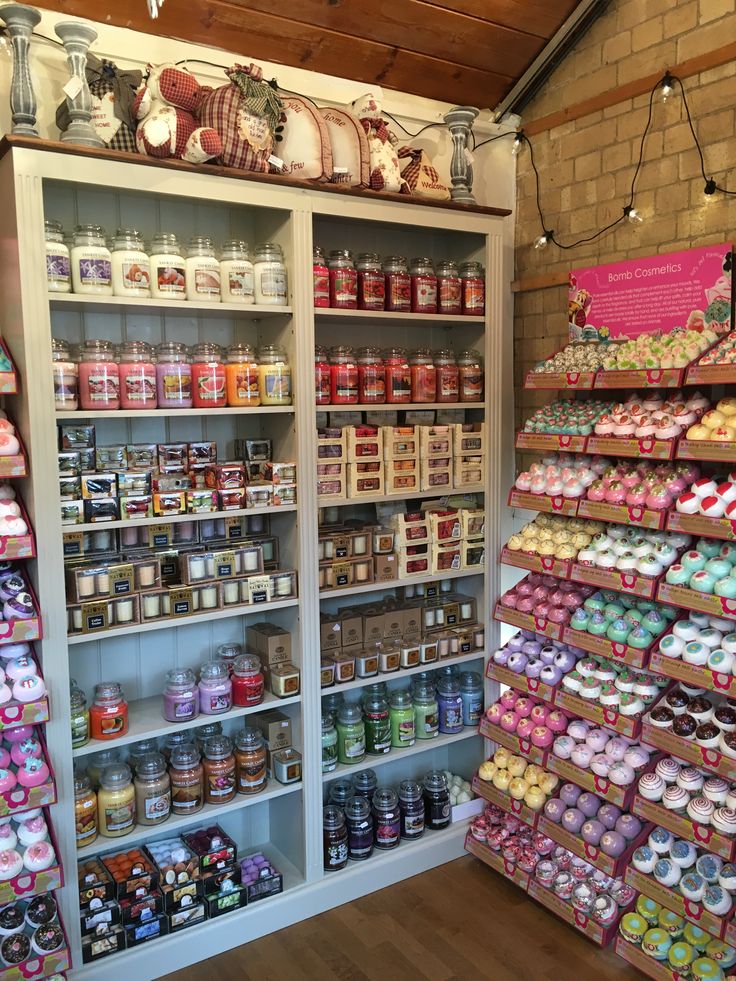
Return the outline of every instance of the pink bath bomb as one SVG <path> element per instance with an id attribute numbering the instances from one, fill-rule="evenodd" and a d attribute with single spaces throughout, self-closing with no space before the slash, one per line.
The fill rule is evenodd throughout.
<path id="1" fill-rule="evenodd" d="M 515 699 L 513 710 L 522 718 L 530 717 L 535 704 L 534 700 L 530 698 L 522 696 Z"/>
<path id="2" fill-rule="evenodd" d="M 512 689 L 508 689 L 501 694 L 499 701 L 505 711 L 514 709 L 518 696 L 516 692 Z"/>
<path id="3" fill-rule="evenodd" d="M 513 711 L 507 711 L 501 716 L 500 723 L 500 727 L 505 731 L 511 733 L 517 732 L 516 731 L 519 720 L 519 716 Z"/>
<path id="4" fill-rule="evenodd" d="M 552 745 L 554 738 L 553 733 L 545 726 L 536 726 L 531 733 L 531 741 L 534 746 L 541 748 L 547 748 Z"/>
<path id="5" fill-rule="evenodd" d="M 498 702 L 492 705 L 487 709 L 486 714 L 488 721 L 495 725 L 498 725 L 504 712 L 504 707 Z"/>
<path id="6" fill-rule="evenodd" d="M 555 709 L 550 712 L 546 721 L 546 725 L 556 734 L 564 733 L 567 729 L 568 719 L 564 712 Z"/>
<path id="7" fill-rule="evenodd" d="M 539 703 L 534 705 L 530 714 L 531 719 L 538 725 L 546 725 L 547 720 L 550 713 L 550 708 L 545 704 Z"/>
<path id="8" fill-rule="evenodd" d="M 526 717 L 527 718 L 521 718 L 517 726 L 516 732 L 519 738 L 528 740 L 531 736 L 531 734 L 535 727 L 534 721 L 530 718 Z"/>

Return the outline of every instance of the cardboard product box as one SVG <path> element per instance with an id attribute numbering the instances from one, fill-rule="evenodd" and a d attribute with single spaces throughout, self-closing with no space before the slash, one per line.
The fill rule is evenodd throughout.
<path id="1" fill-rule="evenodd" d="M 162 912 L 164 908 L 164 901 L 161 891 L 157 889 L 141 896 L 132 896 L 124 897 L 119 900 L 121 919 L 124 926 L 141 921 Z"/>
<path id="2" fill-rule="evenodd" d="M 82 493 L 81 475 L 65 474 L 59 476 L 59 495 L 62 502 L 81 499 Z"/>
<path id="3" fill-rule="evenodd" d="M 80 910 L 80 927 L 82 936 L 90 936 L 100 932 L 104 932 L 119 924 L 121 919 L 121 908 L 117 900 L 113 899 L 104 900 L 98 899 L 93 899 L 89 906 Z"/>
<path id="4" fill-rule="evenodd" d="M 239 883 L 233 884 L 231 888 L 204 896 L 208 915 L 210 919 L 247 906 L 248 894 L 248 887 Z"/>
<path id="5" fill-rule="evenodd" d="M 406 635 L 419 635 L 422 631 L 422 614 L 423 606 L 418 604 L 410 603 L 404 603 L 403 607 L 404 619 L 404 627 Z"/>
<path id="6" fill-rule="evenodd" d="M 64 525 L 84 524 L 84 501 L 79 499 L 67 501 L 63 500 L 60 502 L 61 522 Z"/>
<path id="7" fill-rule="evenodd" d="M 362 425 L 360 426 L 347 426 L 344 431 L 347 436 L 347 444 L 348 462 L 358 462 L 368 460 L 382 461 L 383 457 L 383 426 Z"/>
<path id="8" fill-rule="evenodd" d="M 91 903 L 96 902 L 104 903 L 116 897 L 115 885 L 109 871 L 102 863 L 99 858 L 91 858 L 78 863 L 78 879 L 79 901 L 81 909 L 89 908 Z"/>
<path id="9" fill-rule="evenodd" d="M 126 949 L 126 938 L 124 928 L 119 925 L 108 927 L 101 925 L 99 929 L 88 935 L 84 935 L 81 942 L 83 963 L 91 963 L 110 955 Z"/>
<path id="10" fill-rule="evenodd" d="M 64 451 L 90 449 L 94 450 L 95 446 L 95 425 L 59 425 L 59 450 Z"/>
<path id="11" fill-rule="evenodd" d="M 389 461 L 411 458 L 415 460 L 418 459 L 420 449 L 418 433 L 418 426 L 401 426 L 397 427 L 383 426 L 384 460 Z"/>
<path id="12" fill-rule="evenodd" d="M 433 543 L 443 545 L 461 540 L 462 528 L 458 509 L 444 507 L 440 505 L 432 505 L 424 510 L 430 523 L 430 532 Z"/>
<path id="13" fill-rule="evenodd" d="M 453 456 L 459 456 L 470 454 L 484 454 L 486 450 L 486 431 L 485 422 L 476 422 L 472 423 L 461 423 L 453 425 Z"/>
<path id="14" fill-rule="evenodd" d="M 384 638 L 385 618 L 385 612 L 376 610 L 374 611 L 365 613 L 362 618 L 363 624 L 363 642 L 367 645 L 381 642 Z"/>
<path id="15" fill-rule="evenodd" d="M 297 466 L 296 462 L 286 461 L 265 461 L 258 464 L 259 473 L 263 480 L 273 483 L 274 485 L 287 484 L 295 485 L 297 481 Z"/>
<path id="16" fill-rule="evenodd" d="M 363 644 L 363 621 L 360 615 L 347 613 L 349 614 L 340 614 L 340 632 L 343 648 Z"/>
<path id="17" fill-rule="evenodd" d="M 149 859 L 142 855 L 134 861 L 130 860 L 126 852 L 104 855 L 101 860 L 106 869 L 112 876 L 114 882 L 115 896 L 119 899 L 132 896 L 137 897 L 145 895 L 158 888 L 158 875 Z"/>
<path id="18" fill-rule="evenodd" d="M 106 446 L 96 446 L 95 451 L 95 469 L 100 472 L 108 470 L 127 470 L 129 465 L 126 445 L 115 444 Z"/>
<path id="19" fill-rule="evenodd" d="M 162 443 L 158 445 L 158 467 L 161 473 L 167 474 L 180 473 L 186 473 L 188 468 L 188 443 Z"/>
<path id="20" fill-rule="evenodd" d="M 174 933 L 203 922 L 207 917 L 207 904 L 202 900 L 198 902 L 193 901 L 181 904 L 176 910 L 172 910 L 168 912 L 169 928 L 169 933 Z"/>
<path id="21" fill-rule="evenodd" d="M 347 498 L 346 469 L 346 463 L 330 462 L 317 463 L 317 495 L 319 500 L 343 499 Z"/>
<path id="22" fill-rule="evenodd" d="M 455 474 L 455 484 L 456 488 L 461 488 L 467 486 L 471 486 L 482 484 L 484 480 L 486 463 L 485 455 L 482 454 L 478 455 L 469 455 L 457 456 L 454 458 Z"/>
<path id="23" fill-rule="evenodd" d="M 440 460 L 421 461 L 420 474 L 420 491 L 432 492 L 446 490 L 452 492 L 454 481 L 454 470 L 452 457 Z"/>
<path id="24" fill-rule="evenodd" d="M 81 466 L 81 457 L 79 451 L 66 451 L 57 453 L 59 476 L 81 476 L 82 471 Z"/>
<path id="25" fill-rule="evenodd" d="M 119 499 L 116 497 L 89 499 L 84 500 L 84 521 L 90 523 L 102 523 L 119 519 Z"/>
<path id="26" fill-rule="evenodd" d="M 207 873 L 227 868 L 231 866 L 235 860 L 237 853 L 237 845 L 219 825 L 215 824 L 207 828 L 185 833 L 181 836 L 185 843 L 198 857 L 200 872 Z"/>
<path id="27" fill-rule="evenodd" d="M 322 651 L 326 651 L 338 649 L 342 646 L 342 629 L 340 620 L 328 614 L 322 614 L 320 625 L 320 647 Z"/>
<path id="28" fill-rule="evenodd" d="M 347 467 L 347 492 L 349 498 L 357 498 L 384 493 L 385 481 L 384 463 L 377 459 L 360 462 L 348 462 Z"/>
<path id="29" fill-rule="evenodd" d="M 158 445 L 154 443 L 150 444 L 127 444 L 126 451 L 128 459 L 128 469 L 134 471 L 150 471 L 158 466 Z"/>
<path id="30" fill-rule="evenodd" d="M 145 495 L 129 496 L 126 495 L 119 498 L 119 507 L 121 520 L 135 520 L 153 517 L 153 496 L 149 494 Z"/>
<path id="31" fill-rule="evenodd" d="M 270 665 L 291 661 L 292 648 L 290 632 L 277 625 L 264 621 L 248 625 L 246 632 L 246 640 L 248 647 L 253 648 L 266 663 Z"/>
<path id="32" fill-rule="evenodd" d="M 263 734 L 264 740 L 269 751 L 273 751 L 292 746 L 292 735 L 291 718 L 280 710 L 273 709 L 252 717 L 253 724 L 257 726 Z"/>
<path id="33" fill-rule="evenodd" d="M 317 456 L 319 464 L 328 462 L 345 464 L 347 460 L 347 443 L 344 429 L 336 427 L 317 428 Z"/>
<path id="34" fill-rule="evenodd" d="M 390 639 L 400 638 L 404 635 L 405 629 L 405 622 L 404 611 L 398 607 L 387 609 L 384 615 L 384 639 Z"/>
<path id="35" fill-rule="evenodd" d="M 432 556 L 431 560 L 433 573 L 442 573 L 458 571 L 462 568 L 462 551 L 461 544 L 459 541 L 452 544 L 432 544 Z"/>
<path id="36" fill-rule="evenodd" d="M 167 935 L 169 931 L 168 918 L 166 914 L 160 913 L 156 915 L 132 924 L 124 926 L 127 948 L 131 948 L 159 937 Z"/>
<path id="37" fill-rule="evenodd" d="M 418 545 L 415 544 L 407 547 L 400 547 L 398 553 L 399 569 L 398 578 L 400 579 L 406 576 L 430 574 L 431 558 L 430 547 L 428 544 Z"/>

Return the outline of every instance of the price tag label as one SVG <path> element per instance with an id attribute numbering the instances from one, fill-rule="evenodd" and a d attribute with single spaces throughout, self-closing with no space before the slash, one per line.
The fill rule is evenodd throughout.
<path id="1" fill-rule="evenodd" d="M 95 601 L 82 604 L 81 608 L 82 612 L 82 632 L 86 634 L 108 629 L 108 602 L 106 601 Z"/>
<path id="2" fill-rule="evenodd" d="M 84 533 L 80 532 L 75 532 L 63 535 L 63 554 L 64 558 L 78 556 L 83 554 Z"/>
<path id="3" fill-rule="evenodd" d="M 250 576 L 247 581 L 248 587 L 248 602 L 255 605 L 261 603 L 270 602 L 272 597 L 271 580 L 269 576 L 266 575 Z"/>
<path id="4" fill-rule="evenodd" d="M 232 578 L 236 574 L 235 555 L 234 551 L 221 551 L 213 554 L 215 578 L 219 580 Z"/>
<path id="5" fill-rule="evenodd" d="M 134 590 L 134 570 L 132 564 L 128 563 L 113 567 L 109 569 L 110 596 L 119 596 L 129 594 Z"/>
<path id="6" fill-rule="evenodd" d="M 149 547 L 154 548 L 167 548 L 171 546 L 173 535 L 173 526 L 169 523 L 149 526 Z"/>
<path id="7" fill-rule="evenodd" d="M 173 617 L 182 617 L 191 615 L 193 611 L 193 599 L 191 587 L 177 587 L 169 590 L 170 604 L 170 615 Z"/>
<path id="8" fill-rule="evenodd" d="M 228 541 L 234 541 L 245 537 L 245 516 L 230 517 L 225 517 L 224 521 L 226 537 Z"/>
<path id="9" fill-rule="evenodd" d="M 349 556 L 349 539 L 345 536 L 336 536 L 333 540 L 334 559 L 347 559 Z"/>

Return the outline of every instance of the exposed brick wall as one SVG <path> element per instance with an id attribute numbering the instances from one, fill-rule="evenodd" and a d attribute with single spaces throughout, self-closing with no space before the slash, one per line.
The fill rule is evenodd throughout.
<path id="1" fill-rule="evenodd" d="M 677 88 L 665 105 L 657 95 L 635 201 L 646 221 L 639 226 L 625 222 L 601 239 L 566 252 L 553 245 L 539 252 L 532 245 L 540 231 L 533 176 L 527 149 L 519 154 L 516 226 L 516 277 L 523 278 L 588 265 L 736 239 L 736 197 L 704 197 L 699 164 Z M 680 61 L 718 48 L 736 38 L 736 0 L 611 0 L 610 6 L 550 78 L 543 91 L 525 110 L 525 119 L 533 120 L 616 86 L 676 65 Z M 617 218 L 628 197 L 650 100 L 646 94 L 533 137 L 535 160 L 540 173 L 541 198 L 546 220 L 563 242 L 585 237 Z M 708 169 L 721 183 L 736 191 L 736 63 L 683 80 Z M 515 374 L 517 425 L 538 405 L 549 400 L 549 393 L 523 392 L 523 378 L 530 365 L 562 345 L 567 336 L 565 287 L 517 293 L 515 305 Z"/>

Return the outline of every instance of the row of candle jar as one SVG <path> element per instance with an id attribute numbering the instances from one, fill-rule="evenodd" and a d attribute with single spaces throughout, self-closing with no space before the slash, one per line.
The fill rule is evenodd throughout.
<path id="1" fill-rule="evenodd" d="M 262 792 L 268 785 L 266 748 L 260 729 L 246 726 L 232 737 L 217 734 L 205 740 L 202 755 L 194 743 L 184 743 L 174 748 L 168 761 L 158 752 L 147 753 L 136 760 L 135 775 L 126 763 L 111 763 L 102 770 L 96 792 L 88 775 L 78 774 L 75 778 L 75 809 L 77 816 L 77 847 L 82 848 L 94 841 L 98 835 L 109 838 L 123 837 L 139 826 L 157 826 L 167 821 L 171 815 L 188 815 L 198 812 L 206 804 L 224 804 L 233 800 L 237 794 L 250 795 Z"/>
<path id="2" fill-rule="evenodd" d="M 287 274 L 281 247 L 274 243 L 259 243 L 252 258 L 247 243 L 239 240 L 230 240 L 223 244 L 218 257 L 211 238 L 194 236 L 185 251 L 180 245 L 176 235 L 164 232 L 153 236 L 150 251 L 146 249 L 141 232 L 128 228 L 119 229 L 109 244 L 102 226 L 92 224 L 78 225 L 73 234 L 71 250 L 66 243 L 63 229 L 59 221 L 45 220 L 47 287 L 50 292 L 117 296 L 217 303 L 287 305 Z"/>
<path id="3" fill-rule="evenodd" d="M 408 355 L 404 348 L 390 348 L 383 351 L 375 347 L 353 348 L 341 345 L 330 348 L 320 347 L 315 348 L 315 396 L 317 405 L 332 404 L 434 403 L 479 402 L 483 400 L 483 371 L 481 357 L 475 349 L 465 350 L 456 355 L 450 350 L 417 349 Z"/>
<path id="4" fill-rule="evenodd" d="M 277 345 L 267 345 L 257 350 L 246 344 L 235 344 L 225 350 L 215 343 L 201 343 L 189 348 L 179 342 L 165 342 L 154 348 L 145 342 L 131 341 L 116 347 L 109 340 L 93 339 L 82 344 L 77 358 L 73 358 L 68 342 L 54 339 L 52 343 L 54 397 L 56 411 L 138 409 L 166 409 L 238 407 L 256 407 L 262 405 L 290 405 L 292 401 L 291 369 L 284 349 Z"/>
<path id="5" fill-rule="evenodd" d="M 435 265 L 432 259 L 425 257 L 413 258 L 409 264 L 404 256 L 387 256 L 382 261 L 378 253 L 360 253 L 355 261 L 350 250 L 332 250 L 326 260 L 324 250 L 315 246 L 313 254 L 313 290 L 315 307 L 455 315 L 485 315 L 485 272 L 481 263 L 469 261 L 458 264 L 451 260 L 441 260 Z"/>

